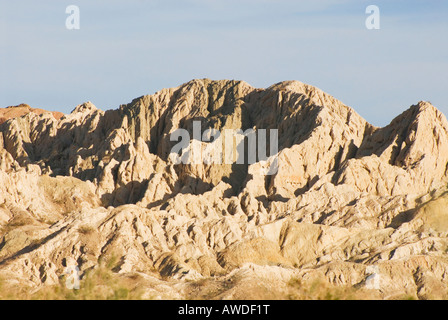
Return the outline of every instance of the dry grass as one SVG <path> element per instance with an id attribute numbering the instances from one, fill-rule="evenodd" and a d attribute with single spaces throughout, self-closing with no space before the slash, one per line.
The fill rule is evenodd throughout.
<path id="1" fill-rule="evenodd" d="M 87 271 L 80 281 L 80 285 L 79 289 L 67 289 L 65 276 L 60 277 L 58 285 L 45 286 L 36 291 L 31 290 L 27 288 L 10 285 L 5 281 L 0 279 L 0 300 L 141 300 L 142 291 L 138 284 L 138 279 L 130 277 L 123 277 L 111 271 L 105 264 L 100 267 Z"/>
<path id="2" fill-rule="evenodd" d="M 281 282 L 277 283 L 268 281 L 261 281 L 231 278 L 224 280 L 219 280 L 210 278 L 190 282 L 187 291 L 190 299 L 197 300 L 221 299 L 226 298 L 241 300 L 375 300 L 382 299 L 378 291 L 361 288 L 357 288 L 349 286 L 335 286 L 319 280 L 311 280 L 304 282 L 294 278 L 287 283 Z M 403 297 L 404 300 L 409 297 Z"/>
<path id="3" fill-rule="evenodd" d="M 361 289 L 331 285 L 317 280 L 304 282 L 293 279 L 286 284 L 286 290 L 275 288 L 270 288 L 262 284 L 246 283 L 242 284 L 237 281 L 226 281 L 208 278 L 190 282 L 185 293 L 184 299 L 203 300 L 210 300 L 227 298 L 241 300 L 378 300 L 382 298 L 379 293 L 374 290 Z M 79 289 L 68 289 L 65 284 L 65 277 L 61 277 L 58 285 L 46 286 L 34 291 L 29 288 L 11 285 L 0 279 L 0 300 L 141 300 L 144 294 L 143 280 L 136 276 L 122 277 L 104 266 L 103 267 L 91 270 L 81 280 Z M 395 300 L 415 300 L 419 298 L 411 295 L 401 295 L 391 298 Z"/>
<path id="4" fill-rule="evenodd" d="M 291 279 L 289 283 L 288 283 L 290 291 L 287 298 L 294 300 L 377 300 L 381 298 L 378 292 L 373 290 L 359 289 L 349 286 L 337 286 L 328 284 L 318 280 L 303 282 L 297 279 Z"/>

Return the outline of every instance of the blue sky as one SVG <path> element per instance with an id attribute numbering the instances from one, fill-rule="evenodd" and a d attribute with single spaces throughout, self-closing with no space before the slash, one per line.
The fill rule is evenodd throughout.
<path id="1" fill-rule="evenodd" d="M 371 123 L 380 126 L 386 125 L 396 116 L 420 100 L 430 101 L 448 116 L 448 0 L 396 0 L 378 1 L 348 0 L 334 1 L 326 0 L 304 1 L 280 0 L 127 0 L 72 0 L 0 1 L 0 107 L 24 103 L 49 110 L 56 110 L 68 113 L 77 105 L 85 101 L 91 101 L 101 109 L 113 109 L 142 95 L 151 94 L 165 87 L 175 87 L 194 78 L 229 79 L 244 80 L 255 87 L 263 88 L 284 80 L 297 80 L 317 86 L 353 108 Z M 381 30 L 369 30 L 365 28 L 366 8 L 370 3 L 380 7 Z M 80 8 L 81 30 L 67 30 L 65 26 L 66 15 L 65 10 L 68 5 L 76 5 Z"/>

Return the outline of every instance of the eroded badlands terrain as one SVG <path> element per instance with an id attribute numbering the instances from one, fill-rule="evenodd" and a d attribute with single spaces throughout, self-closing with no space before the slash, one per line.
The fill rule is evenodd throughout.
<path id="1" fill-rule="evenodd" d="M 102 111 L 89 102 L 78 106 L 68 115 L 28 111 L 3 118 L 0 131 L 0 296 L 20 294 L 25 297 L 66 285 L 68 270 L 79 269 L 81 291 L 94 271 L 106 269 L 108 276 L 124 284 L 130 293 L 138 292 L 138 298 L 185 299 L 238 299 L 333 298 L 336 291 L 344 298 L 347 291 L 355 297 L 382 299 L 420 298 L 429 299 L 446 298 L 448 293 L 448 192 L 448 123 L 444 115 L 428 102 L 419 102 L 400 114 L 385 128 L 374 127 L 349 107 L 317 88 L 295 81 L 282 82 L 265 89 L 257 89 L 241 81 L 214 81 L 202 79 L 136 99 L 114 110 Z M 203 129 L 278 129 L 278 173 L 265 176 L 264 161 L 249 164 L 174 164 L 169 156 L 174 143 L 169 137 L 178 127 L 192 132 L 193 121 L 200 120 Z M 115 293 L 113 285 L 89 281 L 89 289 L 100 297 Z"/>

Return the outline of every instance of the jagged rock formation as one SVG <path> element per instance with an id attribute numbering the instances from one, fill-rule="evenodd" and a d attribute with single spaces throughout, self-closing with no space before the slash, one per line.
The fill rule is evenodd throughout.
<path id="1" fill-rule="evenodd" d="M 0 124 L 4 123 L 6 121 L 9 119 L 18 117 L 23 116 L 29 113 L 34 113 L 38 115 L 48 112 L 42 109 L 36 108 L 31 108 L 29 105 L 25 104 L 19 104 L 21 105 L 6 107 L 8 108 L 0 108 Z M 57 119 L 60 119 L 63 115 L 63 113 L 59 112 L 51 112 L 53 116 Z"/>
<path id="2" fill-rule="evenodd" d="M 0 276 L 9 283 L 32 287 L 57 284 L 68 265 L 76 265 L 82 274 L 99 265 L 99 261 L 115 257 L 114 272 L 123 276 L 137 274 L 145 278 L 149 296 L 183 298 L 192 294 L 187 279 L 216 282 L 239 278 L 239 284 L 211 296 L 217 298 L 239 298 L 242 290 L 260 282 L 279 289 L 293 278 L 304 282 L 315 278 L 332 285 L 368 288 L 380 299 L 409 295 L 421 298 L 446 297 L 448 281 L 448 216 L 445 211 L 448 158 L 448 123 L 443 114 L 427 102 L 420 102 L 397 117 L 386 127 L 378 128 L 369 124 L 352 109 L 317 88 L 295 81 L 282 82 L 265 89 L 256 89 L 241 81 L 213 81 L 204 79 L 191 81 L 177 88 L 165 89 L 153 95 L 140 97 L 116 110 L 102 111 L 89 102 L 76 107 L 72 113 L 58 118 L 50 113 L 31 113 L 6 120 L 0 127 Z M 169 156 L 175 141 L 170 140 L 171 133 L 180 128 L 193 132 L 193 121 L 199 121 L 204 129 L 278 129 L 278 172 L 266 176 L 263 160 L 252 164 L 175 164 Z M 372 275 L 380 280 L 375 286 L 370 285 Z"/>

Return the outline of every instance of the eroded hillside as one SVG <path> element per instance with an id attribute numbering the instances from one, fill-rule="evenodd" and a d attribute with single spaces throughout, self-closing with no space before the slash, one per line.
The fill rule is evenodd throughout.
<path id="1" fill-rule="evenodd" d="M 102 111 L 89 102 L 76 107 L 73 112 L 59 118 L 50 113 L 31 113 L 6 120 L 0 127 L 0 275 L 3 285 L 33 290 L 61 285 L 68 267 L 75 266 L 80 269 L 81 283 L 88 273 L 101 268 L 106 260 L 114 277 L 131 281 L 142 293 L 143 298 L 295 298 L 308 297 L 293 284 L 318 281 L 322 287 L 360 289 L 366 297 L 397 298 L 408 296 L 423 298 L 443 298 L 448 294 L 448 222 L 446 186 L 448 178 L 448 123 L 444 115 L 428 102 L 421 102 L 411 107 L 382 129 L 372 126 L 349 107 L 317 88 L 295 81 L 282 82 L 265 89 L 257 89 L 241 81 L 214 81 L 203 79 L 138 98 L 116 110 Z M 252 164 L 174 164 L 169 156 L 173 145 L 170 135 L 179 128 L 192 132 L 194 121 L 201 121 L 202 129 L 278 129 L 278 172 L 266 176 L 262 160 Z"/>

